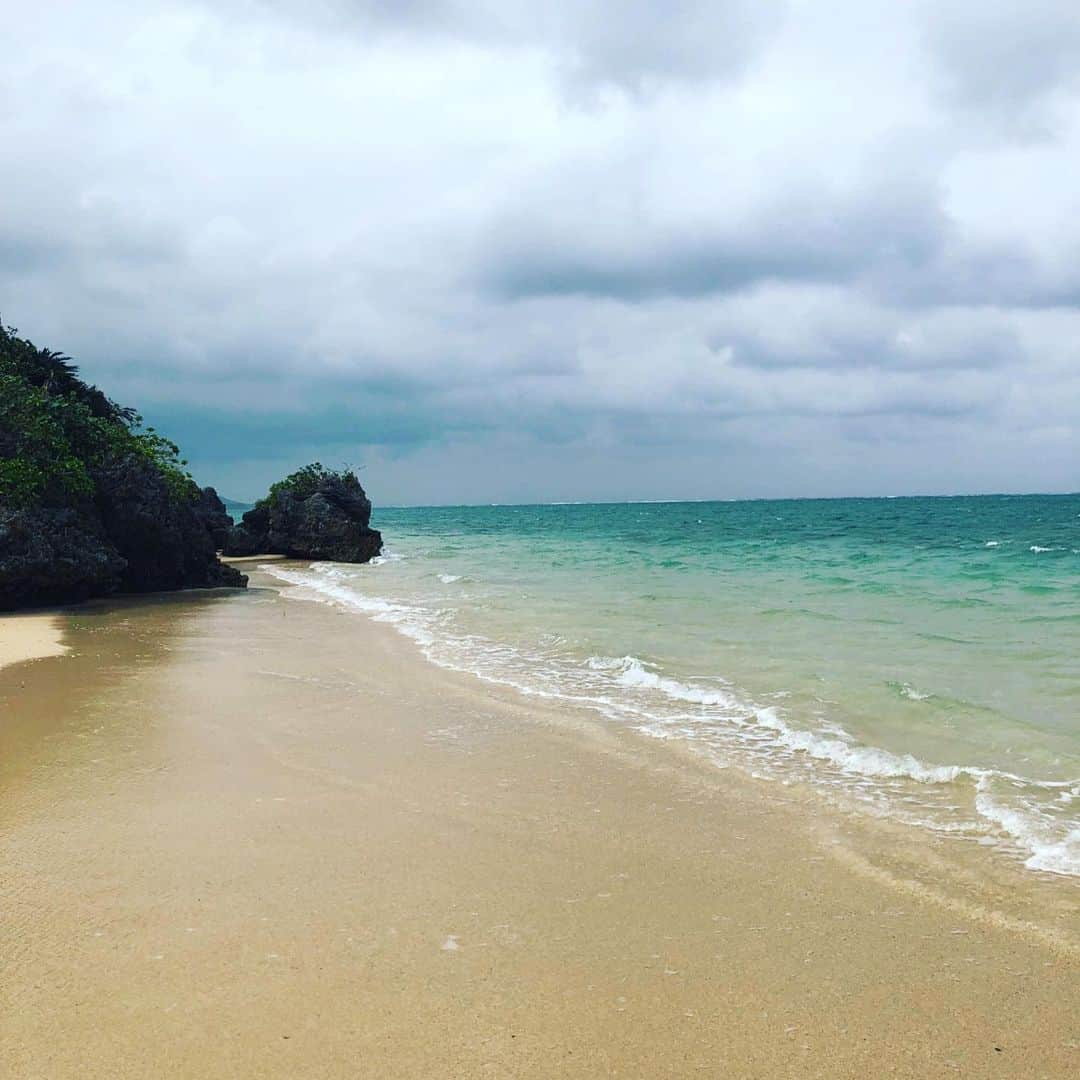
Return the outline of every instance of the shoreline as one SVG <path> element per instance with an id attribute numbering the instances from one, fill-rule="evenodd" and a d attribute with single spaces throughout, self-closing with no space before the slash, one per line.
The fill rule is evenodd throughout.
<path id="1" fill-rule="evenodd" d="M 1075 891 L 926 839 L 881 822 L 832 813 L 809 793 L 705 767 L 668 746 L 622 736 L 585 714 L 533 701 L 434 666 L 392 629 L 321 604 L 287 599 L 263 574 L 244 595 L 175 594 L 91 605 L 56 616 L 72 648 L 64 662 L 0 670 L 0 705 L 13 720 L 0 727 L 0 816 L 8 841 L 0 898 L 13 917 L 5 929 L 0 1046 L 15 1075 L 208 1076 L 882 1075 L 1068 1076 L 1077 1066 L 1078 953 Z"/>
<path id="2" fill-rule="evenodd" d="M 269 553 L 265 554 L 244 555 L 226 556 L 219 553 L 218 560 L 222 563 L 228 565 L 243 563 L 283 561 L 287 559 L 286 555 Z"/>
<path id="3" fill-rule="evenodd" d="M 835 811 L 889 818 L 924 835 L 947 836 L 960 845 L 978 844 L 1035 875 L 1052 874 L 1080 882 L 1080 856 L 1067 811 L 1074 774 L 1064 766 L 1050 775 L 1031 770 L 1011 748 L 994 762 L 971 742 L 944 755 L 931 742 L 909 743 L 910 728 L 882 726 L 871 699 L 860 702 L 865 717 L 878 720 L 879 735 L 857 715 L 842 716 L 843 687 L 803 696 L 788 708 L 791 691 L 774 692 L 783 677 L 748 692 L 744 680 L 703 674 L 691 664 L 680 670 L 654 638 L 641 659 L 626 638 L 613 649 L 547 650 L 530 655 L 528 640 L 545 624 L 541 619 L 489 637 L 482 627 L 486 602 L 474 592 L 467 567 L 461 598 L 455 588 L 434 597 L 416 594 L 417 581 L 379 586 L 331 566 L 302 569 L 296 564 L 261 568 L 297 595 L 370 616 L 410 641 L 421 655 L 445 670 L 472 675 L 491 686 L 509 687 L 517 701 L 547 700 L 574 711 L 583 707 L 619 728 L 632 728 L 682 751 L 692 748 L 707 761 L 706 769 L 725 768 L 785 785 L 798 784 L 813 788 Z M 882 680 L 895 694 L 889 704 L 931 702 L 941 724 L 934 734 L 949 736 L 952 718 L 938 708 L 948 697 L 913 690 L 905 683 Z M 927 720 L 910 712 L 890 716 L 891 724 Z M 461 574 L 437 574 L 445 587 L 462 580 Z M 1060 796 L 1052 807 L 1025 800 L 1046 798 L 1046 793 Z M 826 704 L 841 714 L 835 721 L 823 717 Z M 581 626 L 571 624 L 570 636 L 581 638 Z M 995 733 L 982 730 L 978 737 L 991 742 Z"/>

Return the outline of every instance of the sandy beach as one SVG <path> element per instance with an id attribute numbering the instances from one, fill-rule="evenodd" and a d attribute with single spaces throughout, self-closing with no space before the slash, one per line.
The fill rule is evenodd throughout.
<path id="1" fill-rule="evenodd" d="M 32 660 L 61 655 L 65 650 L 62 642 L 63 626 L 61 618 L 53 614 L 10 614 L 0 616 L 0 669 L 10 665 Z"/>
<path id="2" fill-rule="evenodd" d="M 829 809 L 815 794 L 708 767 L 670 745 L 619 734 L 590 719 L 433 666 L 391 629 L 323 605 L 287 598 L 255 571 L 249 593 L 190 594 L 87 605 L 51 619 L 3 619 L 1 664 L 33 653 L 8 651 L 16 629 L 53 627 L 52 657 L 0 668 L 0 953 L 0 1074 L 14 1078 L 219 1077 L 1069 1077 L 1080 1073 L 1080 895 L 1074 883 L 1016 869 L 982 851 Z"/>

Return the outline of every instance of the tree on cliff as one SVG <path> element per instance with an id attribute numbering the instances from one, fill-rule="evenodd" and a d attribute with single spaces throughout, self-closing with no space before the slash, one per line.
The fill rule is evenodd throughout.
<path id="1" fill-rule="evenodd" d="M 72 600 L 119 591 L 129 592 L 197 586 L 240 585 L 247 579 L 219 563 L 205 519 L 207 496 L 195 484 L 175 443 L 146 426 L 135 411 L 113 403 L 101 390 L 78 379 L 76 367 L 66 355 L 36 346 L 0 324 L 0 608 Z"/>
<path id="2" fill-rule="evenodd" d="M 109 400 L 102 391 L 77 379 L 77 369 L 66 355 L 38 348 L 17 336 L 17 332 L 0 324 L 0 502 L 12 506 L 63 504 L 71 496 L 93 494 L 92 472 L 114 458 L 128 456 L 144 460 L 161 474 L 178 500 L 196 497 L 198 490 L 179 454 L 179 447 L 150 428 L 143 428 L 140 415 Z"/>

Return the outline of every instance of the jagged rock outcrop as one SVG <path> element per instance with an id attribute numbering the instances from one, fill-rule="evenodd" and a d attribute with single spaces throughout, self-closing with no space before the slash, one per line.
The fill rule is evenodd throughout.
<path id="1" fill-rule="evenodd" d="M 197 514 L 210 534 L 216 551 L 224 550 L 227 544 L 229 534 L 234 526 L 234 521 L 214 487 L 201 488 L 200 496 L 195 508 Z"/>
<path id="2" fill-rule="evenodd" d="M 135 411 L 119 406 L 77 377 L 75 366 L 64 355 L 39 348 L 0 325 L 0 610 L 32 605 L 72 602 L 119 592 L 141 592 L 184 588 L 246 585 L 246 577 L 217 559 L 217 545 L 225 540 L 232 521 L 214 492 L 196 487 L 175 444 L 142 423 Z"/>
<path id="3" fill-rule="evenodd" d="M 247 580 L 235 568 L 219 562 L 212 531 L 203 513 L 206 492 L 200 492 L 199 499 L 189 502 L 173 499 L 165 481 L 148 461 L 130 458 L 113 462 L 95 473 L 97 493 L 95 501 L 106 534 L 126 561 L 119 591 L 136 592 L 230 585 L 242 586 Z"/>
<path id="4" fill-rule="evenodd" d="M 299 471 L 273 487 L 269 496 L 243 515 L 242 522 L 230 532 L 225 551 L 229 555 L 280 554 L 293 558 L 360 563 L 367 562 L 382 550 L 382 538 L 379 532 L 370 528 L 371 504 L 357 477 L 352 472 L 334 472 L 316 464 Z"/>
<path id="5" fill-rule="evenodd" d="M 35 508 L 15 509 L 0 505 L 0 611 L 23 606 L 73 602 L 119 590 L 126 561 L 104 534 L 101 524 L 87 508 Z"/>
<path id="6" fill-rule="evenodd" d="M 218 561 L 213 534 L 195 504 L 175 504 L 161 479 L 144 461 L 117 462 L 99 473 L 96 496 L 69 507 L 31 507 L 16 509 L 0 505 L 0 610 L 39 605 L 74 602 L 112 594 L 213 587 L 244 587 L 248 579 L 235 568 Z"/>

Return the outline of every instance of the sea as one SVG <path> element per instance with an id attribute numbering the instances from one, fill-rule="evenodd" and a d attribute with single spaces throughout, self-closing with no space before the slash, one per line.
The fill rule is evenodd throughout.
<path id="1" fill-rule="evenodd" d="M 675 740 L 719 768 L 736 768 L 779 784 L 807 784 L 841 805 L 996 849 L 1036 873 L 1080 876 L 1080 494 L 959 497 L 380 508 L 373 523 L 384 533 L 386 552 L 369 565 L 315 564 L 306 569 L 265 565 L 302 595 L 388 623 L 412 640 L 436 664 L 590 711 L 604 722 L 655 740 Z"/>

